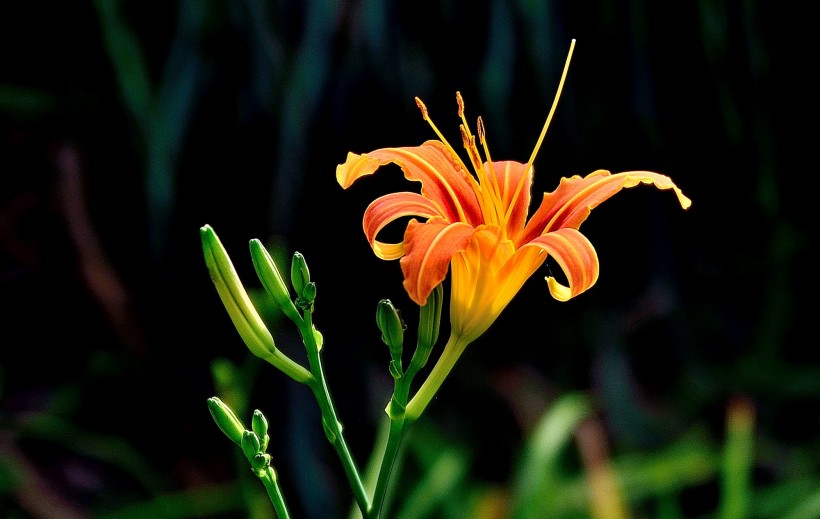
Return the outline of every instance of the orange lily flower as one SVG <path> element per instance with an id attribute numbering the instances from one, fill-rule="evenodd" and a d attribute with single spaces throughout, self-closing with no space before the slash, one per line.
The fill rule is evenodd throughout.
<path id="1" fill-rule="evenodd" d="M 528 218 L 534 159 L 546 133 L 563 86 L 574 44 L 573 40 L 554 102 L 531 157 L 527 163 L 491 160 L 482 119 L 478 118 L 477 137 L 487 160 L 482 160 L 476 140 L 464 116 L 464 105 L 461 95 L 457 93 L 462 139 L 473 169 L 473 174 L 429 118 L 425 104 L 415 98 L 423 116 L 439 137 L 415 147 L 385 148 L 362 154 L 348 153 L 345 163 L 336 166 L 337 180 L 345 190 L 357 180 L 390 163 L 399 165 L 406 179 L 421 182 L 421 193 L 399 192 L 385 195 L 372 202 L 364 213 L 363 224 L 365 234 L 376 255 L 384 260 L 399 259 L 404 276 L 404 286 L 413 301 L 422 306 L 431 292 L 451 272 L 451 338 L 430 378 L 445 376 L 467 345 L 486 331 L 531 275 L 551 256 L 565 274 L 567 285 L 549 275 L 546 279 L 551 296 L 560 301 L 567 301 L 592 287 L 598 279 L 599 265 L 595 248 L 578 229 L 594 208 L 621 190 L 641 184 L 651 184 L 662 190 L 673 189 L 683 209 L 692 203 L 667 176 L 647 171 L 632 171 L 614 174 L 599 169 L 583 177 L 562 178 L 557 189 L 544 195 L 539 208 Z M 426 221 L 410 220 L 401 243 L 385 243 L 376 239 L 379 232 L 392 221 L 409 216 L 420 217 Z M 432 394 L 428 394 L 418 406 L 423 409 Z"/>

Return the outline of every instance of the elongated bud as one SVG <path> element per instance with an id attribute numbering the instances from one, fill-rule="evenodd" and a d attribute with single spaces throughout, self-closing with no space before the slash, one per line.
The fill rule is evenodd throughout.
<path id="1" fill-rule="evenodd" d="M 212 397 L 207 400 L 208 407 L 212 417 L 219 428 L 228 438 L 238 445 L 241 445 L 243 435 L 246 429 L 230 407 L 217 397 Z"/>
<path id="2" fill-rule="evenodd" d="M 383 299 L 378 302 L 376 320 L 379 328 L 382 333 L 382 341 L 390 348 L 391 357 L 394 361 L 400 359 L 402 353 L 404 333 L 405 327 L 397 310 L 389 299 Z"/>
<path id="3" fill-rule="evenodd" d="M 303 292 L 307 284 L 310 283 L 310 273 L 304 257 L 301 253 L 295 252 L 293 256 L 291 267 L 291 281 L 294 289 L 298 297 L 303 297 Z"/>
<path id="4" fill-rule="evenodd" d="M 245 430 L 242 436 L 240 444 L 244 454 L 249 461 L 253 459 L 258 454 L 261 452 L 261 443 L 259 437 L 253 431 Z"/>
<path id="5" fill-rule="evenodd" d="M 432 348 L 438 340 L 439 333 L 443 299 L 443 290 L 442 285 L 438 285 L 431 293 L 428 297 L 427 303 L 420 309 L 420 315 L 418 331 L 418 342 L 408 371 L 412 370 L 415 372 L 423 368 L 429 358 Z"/>
<path id="6" fill-rule="evenodd" d="M 252 430 L 257 435 L 260 440 L 260 450 L 264 452 L 267 448 L 269 440 L 268 429 L 268 421 L 261 411 L 257 409 L 253 411 L 252 424 Z"/>
<path id="7" fill-rule="evenodd" d="M 290 293 L 275 263 L 259 239 L 254 239 L 250 241 L 250 250 L 253 263 L 257 274 L 265 289 L 272 297 L 279 307 L 288 318 L 297 323 L 301 322 L 302 319 L 291 298 Z"/>
<path id="8" fill-rule="evenodd" d="M 443 288 L 439 284 L 431 293 L 426 304 L 421 309 L 420 322 L 424 329 L 420 329 L 420 335 L 424 335 L 424 341 L 432 345 L 436 343 L 438 339 L 440 328 L 441 315 L 443 302 Z"/>
<path id="9" fill-rule="evenodd" d="M 265 360 L 298 382 L 305 383 L 312 379 L 311 373 L 277 349 L 272 337 L 245 290 L 228 255 L 215 232 L 209 225 L 205 225 L 200 230 L 205 260 L 210 276 L 225 307 L 233 323 L 246 345 L 253 354 Z"/>
<path id="10" fill-rule="evenodd" d="M 265 360 L 276 350 L 273 338 L 256 310 L 243 286 L 227 253 L 217 235 L 210 226 L 206 225 L 200 229 L 205 260 L 210 276 L 225 307 L 234 325 L 251 352 Z"/>

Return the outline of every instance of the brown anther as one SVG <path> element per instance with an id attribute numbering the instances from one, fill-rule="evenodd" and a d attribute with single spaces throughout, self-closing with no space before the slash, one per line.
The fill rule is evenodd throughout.
<path id="1" fill-rule="evenodd" d="M 470 141 L 469 136 L 466 129 L 462 123 L 459 127 L 462 137 L 463 144 L 465 148 L 469 148 Z"/>
<path id="2" fill-rule="evenodd" d="M 465 117 L 464 116 L 464 102 L 459 90 L 456 93 L 456 98 L 458 106 L 458 116 L 461 118 Z"/>
<path id="3" fill-rule="evenodd" d="M 422 102 L 420 98 L 416 97 L 415 96 L 415 101 L 422 114 L 424 121 L 428 120 L 428 113 L 426 105 Z"/>
<path id="4" fill-rule="evenodd" d="M 486 143 L 486 138 L 485 129 L 482 117 L 480 115 L 477 119 L 477 132 L 480 143 L 483 145 Z"/>

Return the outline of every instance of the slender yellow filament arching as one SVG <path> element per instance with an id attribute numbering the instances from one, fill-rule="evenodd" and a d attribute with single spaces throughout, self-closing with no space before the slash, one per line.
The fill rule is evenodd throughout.
<path id="1" fill-rule="evenodd" d="M 564 85 L 576 40 L 573 39 L 570 46 L 556 94 L 552 105 L 542 130 L 532 153 L 526 165 L 524 172 L 519 181 L 506 214 L 502 223 L 505 226 L 511 215 L 513 208 L 535 159 L 545 137 L 547 130 L 556 110 L 558 101 Z"/>
<path id="2" fill-rule="evenodd" d="M 457 90 L 456 97 L 458 108 L 458 114 L 462 121 L 460 126 L 462 133 L 465 147 L 473 163 L 480 187 L 482 204 L 482 212 L 487 223 L 499 224 L 502 216 L 500 212 L 501 208 L 501 200 L 497 195 L 497 191 L 493 189 L 492 182 L 488 177 L 487 173 L 484 168 L 479 151 L 476 145 L 476 141 L 475 137 L 471 132 L 465 116 L 465 106 L 462 95 Z"/>
<path id="3" fill-rule="evenodd" d="M 477 120 L 477 132 L 479 140 L 484 150 L 487 161 L 490 171 L 490 189 L 493 190 L 493 195 L 496 201 L 496 211 L 497 223 L 500 223 L 502 215 L 497 212 L 504 210 L 503 209 L 503 202 L 500 188 L 498 184 L 498 178 L 496 174 L 486 139 L 486 130 L 482 118 L 479 116 Z"/>
<path id="4" fill-rule="evenodd" d="M 420 98 L 415 97 L 415 101 L 422 114 L 423 119 L 429 124 L 441 142 L 446 146 L 462 168 L 466 171 L 470 171 L 469 170 L 455 150 L 433 122 L 429 115 L 426 105 L 422 102 Z"/>
<path id="5" fill-rule="evenodd" d="M 482 214 L 486 221 L 494 222 L 498 218 L 494 207 L 494 203 L 491 194 L 487 190 L 482 187 L 485 183 L 485 177 L 487 176 L 482 174 L 483 171 L 480 166 L 481 159 L 475 146 L 475 138 L 471 135 L 463 123 L 459 127 L 461 132 L 463 145 L 469 156 L 475 172 L 477 183 L 476 192 Z"/>

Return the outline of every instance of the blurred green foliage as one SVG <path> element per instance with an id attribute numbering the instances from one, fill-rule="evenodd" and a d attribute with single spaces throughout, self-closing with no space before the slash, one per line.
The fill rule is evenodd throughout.
<path id="1" fill-rule="evenodd" d="M 360 217 L 367 203 L 401 178 L 385 174 L 344 195 L 332 175 L 347 152 L 416 144 L 432 137 L 412 101 L 419 95 L 446 136 L 457 136 L 454 93 L 463 92 L 469 117 L 483 116 L 495 160 L 527 158 L 548 110 L 569 40 L 579 40 L 565 92 L 536 165 L 535 190 L 550 191 L 561 176 L 607 170 L 649 169 L 669 174 L 695 203 L 685 214 L 658 193 L 631 192 L 584 225 L 601 258 L 601 280 L 592 291 L 566 305 L 553 302 L 537 279 L 527 285 L 490 332 L 471 348 L 410 438 L 389 504 L 391 517 L 733 518 L 820 518 L 820 365 L 811 309 L 817 279 L 808 257 L 817 237 L 811 188 L 813 132 L 800 129 L 816 103 L 808 56 L 813 18 L 774 2 L 702 0 L 682 3 L 455 0 L 440 2 L 334 1 L 138 2 L 96 1 L 47 5 L 9 3 L 0 8 L 0 286 L 3 330 L 0 348 L 0 516 L 9 518 L 270 517 L 267 498 L 210 421 L 204 400 L 217 393 L 237 409 L 261 408 L 271 420 L 271 452 L 295 517 L 344 517 L 351 500 L 307 394 L 245 353 L 207 278 L 198 243 L 201 224 L 215 225 L 230 251 L 243 252 L 250 237 L 305 253 L 321 291 L 316 317 L 325 337 L 329 379 L 357 459 L 365 463 L 389 393 L 388 359 L 372 320 L 378 300 L 388 297 L 412 316 L 396 264 L 376 260 L 362 236 Z M 299 340 L 269 313 L 278 344 L 299 356 Z M 591 476 L 611 491 L 596 495 Z"/>

